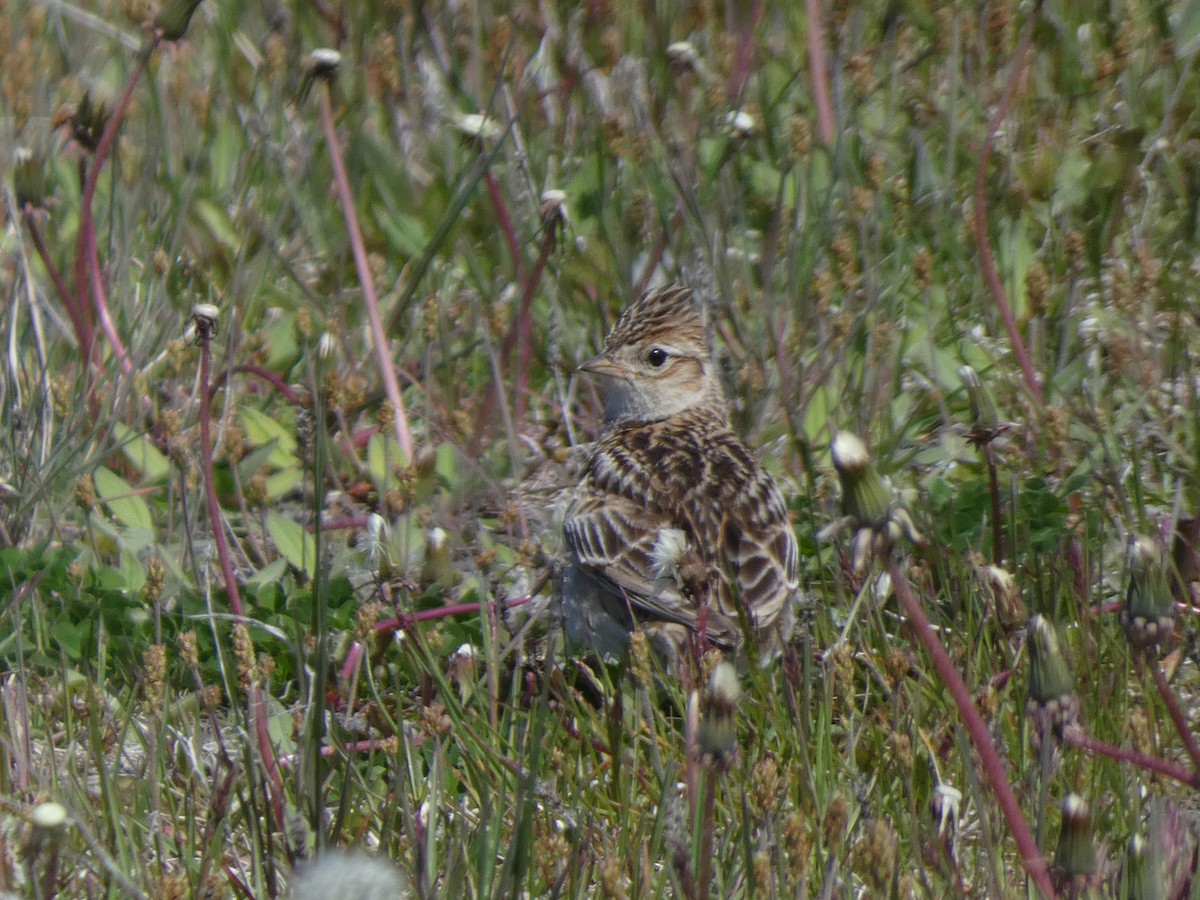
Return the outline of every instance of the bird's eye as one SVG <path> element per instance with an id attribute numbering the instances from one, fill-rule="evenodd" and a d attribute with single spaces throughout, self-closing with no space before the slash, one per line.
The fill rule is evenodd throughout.
<path id="1" fill-rule="evenodd" d="M 649 364 L 655 368 L 661 368 L 666 362 L 669 356 L 668 352 L 660 347 L 652 347 L 648 352 L 646 358 Z"/>

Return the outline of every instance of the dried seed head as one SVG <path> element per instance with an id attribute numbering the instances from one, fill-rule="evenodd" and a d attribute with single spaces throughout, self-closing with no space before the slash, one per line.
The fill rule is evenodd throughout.
<path id="1" fill-rule="evenodd" d="M 297 871 L 288 895 L 295 900 L 326 900 L 331 897 L 340 896 L 375 898 L 412 896 L 412 886 L 407 875 L 392 862 L 381 857 L 374 857 L 360 851 L 327 850 Z"/>
<path id="2" fill-rule="evenodd" d="M 976 572 L 985 598 L 989 600 L 997 623 L 1002 632 L 1011 632 L 1027 621 L 1028 614 L 1019 589 L 1012 574 L 1002 567 L 988 564 L 976 567 Z"/>
<path id="3" fill-rule="evenodd" d="M 656 578 L 675 578 L 678 572 L 680 560 L 687 550 L 687 534 L 678 528 L 662 527 L 657 532 L 651 554 L 651 570 Z"/>
<path id="4" fill-rule="evenodd" d="M 1131 544 L 1128 558 L 1129 580 L 1125 607 L 1120 612 L 1120 620 L 1129 641 L 1136 650 L 1146 651 L 1157 647 L 1172 633 L 1175 621 L 1175 611 L 1169 576 L 1169 562 L 1161 547 L 1148 537 L 1138 537 Z"/>
<path id="5" fill-rule="evenodd" d="M 328 331 L 323 332 L 318 340 L 318 357 L 323 360 L 331 358 L 335 352 L 337 347 L 337 340 L 335 335 Z"/>
<path id="6" fill-rule="evenodd" d="M 930 802 L 930 812 L 937 823 L 939 835 L 954 834 L 957 830 L 962 799 L 962 791 L 943 782 L 935 787 Z"/>
<path id="7" fill-rule="evenodd" d="M 1069 793 L 1062 802 L 1062 820 L 1054 863 L 1062 887 L 1071 889 L 1084 887 L 1097 870 L 1097 854 L 1090 813 L 1087 803 L 1077 794 Z"/>

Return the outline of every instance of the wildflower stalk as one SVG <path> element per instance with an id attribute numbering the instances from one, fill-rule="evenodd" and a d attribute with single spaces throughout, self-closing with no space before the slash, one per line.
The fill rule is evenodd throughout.
<path id="1" fill-rule="evenodd" d="M 810 74 L 817 114 L 818 135 L 823 144 L 829 149 L 834 145 L 836 136 L 828 73 L 828 58 L 825 35 L 822 5 L 819 0 L 806 0 L 808 53 Z"/>
<path id="2" fill-rule="evenodd" d="M 110 315 L 100 273 L 92 206 L 100 172 L 111 150 L 118 130 L 131 101 L 133 92 L 145 71 L 159 39 L 156 35 L 139 53 L 134 68 L 116 105 L 107 122 L 88 169 L 82 193 L 74 272 L 77 310 L 83 310 L 87 305 L 90 285 L 99 320 L 125 374 L 132 373 L 133 367 Z"/>
<path id="3" fill-rule="evenodd" d="M 321 85 L 317 95 L 323 132 L 334 174 L 335 185 L 360 283 L 386 395 L 394 411 L 393 428 L 405 463 L 411 463 L 414 455 L 411 434 L 396 372 L 390 355 L 377 295 L 368 262 L 364 243 L 335 125 L 331 97 L 332 91 L 329 78 L 320 78 Z"/>
<path id="4" fill-rule="evenodd" d="M 276 374 L 257 365 L 251 364 L 241 364 L 224 369 L 216 375 L 209 387 L 210 394 L 214 396 L 217 391 L 223 386 L 231 374 L 243 374 L 254 375 L 272 385 L 292 406 L 303 407 L 304 403 L 300 396 L 285 382 Z"/>
<path id="5" fill-rule="evenodd" d="M 1046 897 L 1054 897 L 1054 892 L 1046 862 L 1020 809 L 1008 777 L 1005 764 L 992 741 L 987 725 L 975 704 L 967 687 L 945 648 L 940 641 L 899 565 L 892 559 L 886 565 L 896 594 L 908 617 L 918 640 L 929 655 L 940 679 L 950 693 L 981 761 L 985 773 L 1015 840 L 1025 869 L 1041 894 Z"/>
<path id="6" fill-rule="evenodd" d="M 523 430 L 527 402 L 526 398 L 532 354 L 533 337 L 532 304 L 539 282 L 551 255 L 556 247 L 559 220 L 544 216 L 544 237 L 539 255 L 533 270 L 525 281 L 514 327 L 518 353 L 515 392 L 515 426 L 518 433 Z"/>
<path id="7" fill-rule="evenodd" d="M 1011 65 L 1009 76 L 997 108 L 988 125 L 978 162 L 974 194 L 974 226 L 981 270 L 1005 326 L 1012 349 L 1029 392 L 1039 406 L 1045 406 L 1045 395 L 1034 371 L 1032 360 L 1021 336 L 1011 307 L 1005 295 L 988 238 L 986 192 L 987 166 L 999 127 L 1009 111 L 1032 39 L 1033 25 L 1037 16 L 1036 11 L 1024 23 Z"/>
<path id="8" fill-rule="evenodd" d="M 245 612 L 233 566 L 216 492 L 213 466 L 211 426 L 212 410 L 212 395 L 209 389 L 211 378 L 211 339 L 215 336 L 216 322 L 208 309 L 198 308 L 194 316 L 200 349 L 199 432 L 199 447 L 201 470 L 207 508 L 223 579 L 231 610 L 238 618 L 244 617 Z"/>
<path id="9" fill-rule="evenodd" d="M 516 280 L 522 283 L 526 280 L 514 224 L 497 181 L 490 167 L 486 166 L 483 171 L 483 177 L 493 209 L 513 263 L 513 269 Z M 482 144 L 480 144 L 480 156 L 486 160 L 488 155 Z"/>
<path id="10" fill-rule="evenodd" d="M 79 308 L 60 271 L 50 255 L 34 215 L 26 212 L 25 221 L 31 240 L 38 255 L 50 276 L 54 288 L 70 319 L 79 345 L 82 359 L 90 359 L 93 330 L 85 309 Z"/>
<path id="11" fill-rule="evenodd" d="M 1189 770 L 1183 766 L 1155 756 L 1115 746 L 1099 740 L 1085 733 L 1079 727 L 1067 731 L 1063 737 L 1064 744 L 1095 754 L 1100 755 L 1144 769 L 1174 780 L 1193 789 L 1200 790 L 1200 770 Z"/>
<path id="12" fill-rule="evenodd" d="M 1192 725 L 1180 707 L 1177 699 L 1160 665 L 1154 660 L 1147 659 L 1148 664 L 1157 689 L 1171 719 L 1183 742 L 1186 751 L 1197 774 L 1196 780 L 1200 782 L 1200 746 L 1192 729 Z"/>

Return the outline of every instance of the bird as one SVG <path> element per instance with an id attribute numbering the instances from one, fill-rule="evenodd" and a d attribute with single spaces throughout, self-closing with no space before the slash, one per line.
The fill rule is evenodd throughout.
<path id="1" fill-rule="evenodd" d="M 800 593 L 797 543 L 778 484 L 732 430 L 712 339 L 708 306 L 690 287 L 674 283 L 646 292 L 620 314 L 607 336 L 603 351 L 578 368 L 601 379 L 605 401 L 605 424 L 587 460 L 562 522 L 566 553 L 559 586 L 562 628 L 569 646 L 582 647 L 612 661 L 627 654 L 631 632 L 641 628 L 661 655 L 680 662 L 686 649 L 715 647 L 745 663 L 749 644 L 763 664 L 778 656 L 792 633 Z"/>

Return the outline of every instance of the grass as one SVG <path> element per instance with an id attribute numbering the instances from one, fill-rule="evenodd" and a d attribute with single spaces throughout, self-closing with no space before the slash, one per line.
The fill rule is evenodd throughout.
<path id="1" fill-rule="evenodd" d="M 20 896 L 269 896 L 329 893 L 304 866 L 321 859 L 391 896 L 921 896 L 1120 895 L 1143 865 L 1158 896 L 1187 896 L 1195 879 L 1195 554 L 1197 420 L 1195 4 L 831 4 L 814 30 L 801 4 L 287 4 L 273 9 L 201 2 L 181 40 L 150 5 L 2 2 L 0 162 L 5 168 L 0 436 L 0 655 L 0 884 Z M 787 489 L 811 604 L 782 662 L 741 675 L 732 715 L 721 689 L 665 678 L 640 645 L 627 665 L 607 667 L 565 656 L 549 627 L 547 565 L 562 548 L 556 518 L 602 415 L 594 385 L 572 373 L 642 286 L 682 277 L 715 302 L 736 424 Z M 841 430 L 861 435 L 922 539 L 878 542 L 876 558 L 856 559 L 858 520 L 828 448 Z M 1048 637 L 1024 645 L 1030 614 L 1052 622 L 1070 677 L 1044 682 Z M 1131 646 L 1120 609 L 1169 618 L 1166 642 Z M 320 46 L 342 54 L 332 79 L 305 63 Z M 363 848 L 387 864 L 379 871 L 336 848 Z M 1150 849 L 1125 863 L 1131 837 Z"/>

